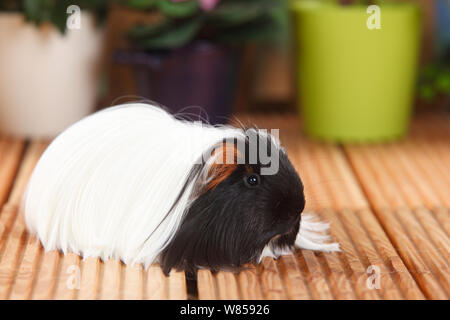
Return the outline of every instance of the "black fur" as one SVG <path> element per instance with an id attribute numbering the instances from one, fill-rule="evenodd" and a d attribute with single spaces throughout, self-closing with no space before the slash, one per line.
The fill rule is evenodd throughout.
<path id="1" fill-rule="evenodd" d="M 261 164 L 239 164 L 230 176 L 219 184 L 216 188 L 202 193 L 195 199 L 183 218 L 181 225 L 173 238 L 162 253 L 160 260 L 164 273 L 168 274 L 173 267 L 180 270 L 193 271 L 199 267 L 207 267 L 214 271 L 219 270 L 240 268 L 243 264 L 256 262 L 265 246 L 270 242 L 271 246 L 282 247 L 292 247 L 299 229 L 300 221 L 300 216 L 305 204 L 302 182 L 286 155 L 283 151 L 279 151 L 279 170 L 275 175 L 260 175 L 260 184 L 255 187 L 249 187 L 244 180 L 250 167 L 252 172 L 259 173 L 261 169 Z M 271 143 L 273 152 L 279 150 Z M 275 240 L 271 242 L 275 236 L 280 236 Z M 194 172 L 199 172 L 197 167 Z"/>

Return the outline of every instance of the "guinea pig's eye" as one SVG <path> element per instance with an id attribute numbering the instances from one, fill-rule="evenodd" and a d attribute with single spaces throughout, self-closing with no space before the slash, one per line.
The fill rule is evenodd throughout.
<path id="1" fill-rule="evenodd" d="M 244 177 L 244 179 L 245 182 L 248 187 L 254 187 L 260 184 L 260 179 L 259 175 L 255 174 L 251 174 Z"/>

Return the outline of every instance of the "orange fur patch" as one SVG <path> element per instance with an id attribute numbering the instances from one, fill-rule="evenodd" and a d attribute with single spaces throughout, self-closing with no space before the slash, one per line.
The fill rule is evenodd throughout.
<path id="1" fill-rule="evenodd" d="M 206 185 L 206 190 L 212 190 L 216 188 L 219 184 L 232 174 L 232 173 L 237 167 L 237 163 L 239 155 L 236 145 L 229 143 L 224 142 L 221 147 L 215 149 L 212 154 L 215 158 L 214 162 L 211 166 L 208 173 L 208 178 L 212 178 L 210 182 Z"/>

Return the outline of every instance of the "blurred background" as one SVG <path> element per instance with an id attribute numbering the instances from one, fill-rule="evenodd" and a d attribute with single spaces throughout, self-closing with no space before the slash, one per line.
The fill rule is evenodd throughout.
<path id="1" fill-rule="evenodd" d="M 202 118 L 214 123 L 225 123 L 232 115 L 253 113 L 278 114 L 298 114 L 309 136 L 332 141 L 385 141 L 405 136 L 413 113 L 450 111 L 450 0 L 373 1 L 329 0 L 102 0 L 85 1 L 47 0 L 0 0 L 0 131 L 9 135 L 51 138 L 72 123 L 98 109 L 132 101 L 155 101 L 174 113 L 186 113 L 193 119 Z"/>

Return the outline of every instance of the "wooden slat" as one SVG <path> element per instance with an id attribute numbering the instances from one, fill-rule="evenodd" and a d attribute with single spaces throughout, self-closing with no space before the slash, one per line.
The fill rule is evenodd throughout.
<path id="1" fill-rule="evenodd" d="M 28 182 L 29 177 L 33 170 L 42 153 L 45 149 L 47 147 L 48 143 L 40 141 L 36 141 L 31 143 L 27 150 L 23 161 L 21 164 L 20 169 L 14 182 L 14 184 L 7 202 L 18 205 L 21 203 L 22 196 Z"/>
<path id="2" fill-rule="evenodd" d="M 2 210 L 0 210 L 0 258 L 1 256 L 2 250 L 6 242 L 7 237 L 8 233 L 11 228 L 14 221 L 15 221 L 16 215 L 18 209 L 16 205 L 15 205 L 8 204 L 4 205 Z"/>
<path id="3" fill-rule="evenodd" d="M 324 176 L 331 177 L 333 180 L 342 181 L 339 187 L 335 188 L 329 186 L 328 191 L 331 197 L 335 200 L 340 199 L 339 203 L 334 207 L 339 209 L 330 214 L 327 214 L 327 220 L 333 221 L 333 213 L 338 216 L 343 225 L 347 233 L 351 238 L 366 269 L 370 266 L 376 266 L 380 268 L 381 274 L 381 281 L 383 285 L 380 289 L 381 296 L 387 299 L 402 299 L 402 294 L 394 283 L 389 270 L 386 267 L 385 262 L 379 254 L 377 249 L 373 244 L 372 239 L 369 238 L 366 231 L 357 216 L 353 213 L 360 208 L 367 208 L 367 202 L 365 207 L 360 204 L 364 202 L 354 203 L 350 195 L 349 189 L 353 189 L 357 183 L 347 168 L 338 168 L 335 161 L 336 157 L 342 158 L 341 152 L 330 146 L 325 146 L 320 154 L 320 150 L 316 149 L 315 152 L 322 155 L 317 162 L 318 166 L 317 171 Z M 346 182 L 341 178 L 344 172 L 347 177 Z M 382 237 L 384 234 L 377 234 L 377 238 Z M 327 209 L 324 213 L 331 213 Z"/>
<path id="4" fill-rule="evenodd" d="M 443 258 L 439 249 L 434 246 L 429 237 L 424 231 L 422 226 L 417 222 L 410 208 L 405 208 L 396 210 L 395 213 L 400 222 L 405 228 L 406 232 L 429 267 L 447 293 L 447 296 L 450 292 L 450 274 L 449 261 L 447 261 Z"/>
<path id="5" fill-rule="evenodd" d="M 230 272 L 219 271 L 216 275 L 217 284 L 218 288 L 218 293 L 219 299 L 235 300 L 240 298 L 239 294 L 238 281 L 237 283 L 236 275 Z"/>
<path id="6" fill-rule="evenodd" d="M 13 140 L 9 138 L 0 137 L 0 209 L 7 199 L 10 190 L 14 180 L 16 174 L 19 167 L 25 144 L 23 140 Z"/>
<path id="7" fill-rule="evenodd" d="M 438 299 L 447 299 L 447 295 L 440 285 L 427 263 L 424 257 L 421 256 L 420 251 L 411 240 L 406 233 L 401 224 L 397 221 L 395 213 L 393 210 L 384 209 L 376 211 L 380 220 L 383 220 L 383 226 L 400 255 L 402 259 L 408 267 L 409 272 L 413 275 L 423 291 L 429 298 Z"/>
<path id="8" fill-rule="evenodd" d="M 31 298 L 38 300 L 47 300 L 53 298 L 56 285 L 56 281 L 60 259 L 60 253 L 57 251 L 51 251 L 43 253 L 37 273 L 35 282 Z"/>
<path id="9" fill-rule="evenodd" d="M 237 275 L 236 276 L 238 280 L 238 285 L 240 289 L 241 294 L 241 298 L 244 299 L 259 300 L 264 298 L 262 285 L 259 278 L 259 274 L 258 269 L 254 266 L 246 266 L 244 270 Z M 237 300 L 237 294 L 234 288 L 231 292 L 233 293 L 233 297 Z M 228 297 L 223 297 L 224 299 Z M 220 285 L 220 283 L 217 284 Z"/>
<path id="10" fill-rule="evenodd" d="M 395 153 L 386 154 L 388 149 L 377 146 L 369 149 L 372 160 L 376 159 L 378 163 L 384 166 L 383 171 L 377 173 L 382 176 L 384 181 L 389 181 L 400 191 L 405 203 L 410 207 L 417 208 L 415 216 L 413 210 L 404 207 L 400 207 L 395 211 L 400 222 L 404 227 L 412 240 L 427 263 L 436 274 L 445 290 L 450 293 L 448 256 L 449 244 L 449 240 L 435 220 L 420 208 L 425 205 L 432 207 L 441 205 L 436 198 L 434 201 L 429 202 L 426 196 L 421 196 L 420 188 L 424 192 L 422 187 L 425 183 L 420 184 L 420 180 L 415 180 L 416 175 L 412 174 L 411 171 L 419 171 L 413 165 L 407 161 L 400 162 Z M 411 168 L 409 173 L 406 168 Z M 420 223 L 416 220 L 419 219 Z"/>
<path id="11" fill-rule="evenodd" d="M 447 127 L 450 127 L 450 117 L 447 115 L 440 117 L 419 117 L 413 123 L 413 129 L 409 138 L 405 143 L 412 145 L 412 149 L 419 155 L 423 155 L 426 159 L 426 167 L 436 173 L 430 177 L 430 180 L 436 180 L 446 184 L 447 188 L 450 187 L 450 145 L 448 139 L 450 132 Z"/>
<path id="12" fill-rule="evenodd" d="M 414 177 L 417 172 L 421 172 L 421 179 L 420 184 L 427 183 L 431 186 L 425 190 L 428 194 L 434 194 L 438 197 L 440 202 L 446 207 L 450 207 L 450 197 L 448 197 L 448 192 L 445 191 L 450 189 L 450 178 L 447 182 L 445 178 L 449 173 L 450 169 L 442 171 L 439 166 L 435 164 L 433 157 L 426 153 L 423 149 L 418 147 L 417 143 L 413 143 L 412 141 L 406 141 L 403 148 L 404 152 L 403 156 L 411 160 L 414 164 L 414 169 L 411 168 L 410 174 Z M 432 201 L 428 200 L 429 204 Z M 428 195 L 429 198 L 433 196 Z"/>
<path id="13" fill-rule="evenodd" d="M 39 259 L 41 252 L 41 246 L 39 240 L 33 236 L 29 236 L 26 243 L 24 255 L 16 275 L 15 281 L 11 290 L 10 299 L 20 300 L 29 299 L 31 295 L 33 284 L 37 271 Z"/>
<path id="14" fill-rule="evenodd" d="M 163 273 L 161 269 L 158 265 L 153 265 L 149 267 L 149 268 L 146 274 L 145 289 L 146 297 L 144 298 L 151 300 L 168 299 L 167 284 L 166 278 Z"/>
<path id="15" fill-rule="evenodd" d="M 388 237 L 375 217 L 373 211 L 370 209 L 365 209 L 354 213 L 361 222 L 362 226 L 385 264 L 387 271 L 383 272 L 389 272 L 392 277 L 394 282 L 398 285 L 404 297 L 408 299 L 424 299 L 424 296 L 417 284 L 398 254 L 395 247 L 393 246 Z M 397 296 L 397 293 L 384 293 L 385 297 L 392 297 Z M 389 286 L 385 287 L 385 282 L 382 287 L 382 291 L 386 290 L 390 290 Z M 374 264 L 379 266 L 381 265 L 376 263 Z"/>
<path id="16" fill-rule="evenodd" d="M 417 168 L 411 167 L 411 163 L 408 161 L 402 163 L 400 158 L 395 154 L 395 147 L 389 146 L 374 146 L 369 149 L 369 152 L 378 160 L 384 171 L 389 178 L 393 186 L 399 191 L 404 203 L 409 207 L 414 208 L 418 207 L 422 205 L 427 205 L 431 207 L 435 207 L 440 205 L 440 203 L 428 186 L 426 181 L 420 181 L 419 171 Z M 406 172 L 406 168 L 415 171 L 413 177 Z M 428 197 L 423 195 L 420 190 L 422 187 L 428 195 Z"/>
<path id="17" fill-rule="evenodd" d="M 374 152 L 366 152 L 365 147 L 358 147 L 348 146 L 346 148 L 351 162 L 357 175 L 362 182 L 362 184 L 373 203 L 378 219 L 383 226 L 391 241 L 397 249 L 402 259 L 427 296 L 431 298 L 442 299 L 446 299 L 446 294 L 431 273 L 431 271 L 407 235 L 404 228 L 397 219 L 393 208 L 407 207 L 405 199 L 397 192 L 396 186 L 386 173 L 386 169 L 382 167 Z M 379 199 L 388 199 L 380 204 Z"/>
<path id="18" fill-rule="evenodd" d="M 425 208 L 416 208 L 413 212 L 419 222 L 433 243 L 435 248 L 440 252 L 442 256 L 447 262 L 447 268 L 449 267 L 448 263 L 450 263 L 450 240 L 443 227 L 443 226 L 438 223 L 435 218 L 431 211 Z"/>
<path id="19" fill-rule="evenodd" d="M 5 247 L 1 255 L 0 262 L 0 300 L 7 299 L 9 296 L 10 289 L 13 282 L 22 249 L 26 234 L 25 231 L 25 226 L 16 218 L 6 240 Z M 15 212 L 18 211 L 16 207 Z"/>
<path id="20" fill-rule="evenodd" d="M 351 282 L 354 289 L 355 295 L 358 299 L 366 299 L 375 300 L 380 298 L 378 291 L 367 287 L 366 283 L 368 276 L 366 272 L 367 268 L 367 263 L 364 259 L 360 257 L 360 247 L 358 251 L 358 246 L 348 234 L 344 226 L 338 219 L 338 214 L 334 211 L 329 209 L 321 211 L 322 215 L 327 221 L 331 222 L 331 234 L 335 240 L 339 242 L 342 252 L 340 253 L 331 253 L 339 258 L 347 275 Z M 350 289 L 346 283 L 346 291 L 350 292 Z M 336 294 L 336 287 L 334 287 L 335 293 Z M 358 243 L 361 239 L 357 239 Z M 350 297 L 351 293 L 347 293 Z"/>
<path id="21" fill-rule="evenodd" d="M 310 291 L 307 285 L 305 276 L 298 266 L 295 256 L 290 255 L 280 257 L 280 269 L 286 286 L 286 290 L 290 299 L 299 300 L 308 300 L 312 298 Z"/>
<path id="22" fill-rule="evenodd" d="M 37 299 L 51 299 L 55 285 L 55 275 L 59 260 L 59 255 L 56 251 L 43 254 L 42 261 L 38 263 L 36 260 L 39 255 L 32 242 L 28 242 L 26 249 L 27 259 L 22 261 L 23 265 L 18 266 L 19 270 L 26 270 L 31 260 L 32 265 L 37 265 L 36 276 L 34 280 L 34 272 L 30 273 L 30 277 L 26 278 L 22 281 L 26 282 L 32 280 L 35 287 L 29 288 L 30 282 L 19 284 L 19 290 L 21 285 L 24 285 L 30 295 L 30 298 Z M 23 163 L 16 179 L 8 201 L 15 204 L 19 205 L 28 180 L 40 156 L 47 146 L 47 142 L 37 141 L 32 143 L 27 150 Z M 25 228 L 22 214 L 19 214 L 18 220 L 24 229 Z M 14 292 L 17 292 L 15 288 Z"/>
<path id="23" fill-rule="evenodd" d="M 342 264 L 341 259 L 341 254 L 333 252 L 334 253 L 315 253 L 321 263 L 322 269 L 329 281 L 330 287 L 335 297 L 340 300 L 353 300 L 357 298 L 357 295 L 347 273 Z M 377 299 L 376 294 L 372 298 Z"/>
<path id="24" fill-rule="evenodd" d="M 439 143 L 435 140 L 430 139 L 430 141 L 421 137 L 414 139 L 412 142 L 411 140 L 407 141 L 407 145 L 411 144 L 413 149 L 420 155 L 425 158 L 425 165 L 430 173 L 432 172 L 428 179 L 432 180 L 436 180 L 443 184 L 448 188 L 450 185 L 450 181 L 449 162 L 448 155 L 450 151 L 441 153 L 439 149 Z M 432 144 L 429 142 L 433 140 Z M 435 181 L 432 183 L 436 183 Z"/>
<path id="25" fill-rule="evenodd" d="M 26 238 L 25 226 L 22 215 L 18 211 L 22 195 L 29 177 L 42 151 L 42 144 L 38 142 L 32 144 L 27 150 L 22 164 L 15 180 L 8 201 L 8 205 L 4 207 L 6 211 L 11 210 L 10 212 L 0 215 L 7 218 L 2 223 L 2 237 L 0 249 L 5 239 L 5 246 L 0 259 L 0 299 L 4 299 L 8 298 L 12 287 L 15 281 L 16 270 L 20 270 L 19 264 Z M 19 155 L 19 151 L 17 150 L 11 152 L 16 159 Z M 20 154 L 23 147 L 16 143 L 16 148 L 20 149 Z M 10 231 L 8 233 L 8 225 L 14 221 Z"/>
<path id="26" fill-rule="evenodd" d="M 433 211 L 433 216 L 435 217 L 439 224 L 445 231 L 448 237 L 450 234 L 450 218 L 449 220 L 450 214 L 450 209 L 448 208 L 441 207 L 439 208 L 435 208 Z"/>
<path id="27" fill-rule="evenodd" d="M 120 298 L 120 290 L 122 271 L 122 266 L 120 261 L 116 260 L 112 260 L 108 260 L 102 265 L 103 269 L 103 275 L 101 284 L 100 289 L 100 299 L 107 300 L 112 300 Z"/>
<path id="28" fill-rule="evenodd" d="M 78 292 L 80 288 L 81 282 L 80 256 L 73 253 L 67 253 L 65 256 L 61 257 L 61 269 L 58 276 L 56 280 L 56 287 L 54 297 L 54 299 L 61 300 L 71 300 L 75 299 Z"/>
<path id="29" fill-rule="evenodd" d="M 124 268 L 125 275 L 124 280 L 123 295 L 123 299 L 128 300 L 138 300 L 143 299 L 144 290 L 143 285 L 143 269 L 142 265 L 134 265 Z"/>
<path id="30" fill-rule="evenodd" d="M 207 270 L 200 270 L 197 272 L 198 294 L 198 298 L 201 300 L 212 300 L 217 299 L 217 295 L 215 279 L 211 271 Z"/>
<path id="31" fill-rule="evenodd" d="M 78 293 L 78 300 L 88 300 L 97 299 L 99 290 L 100 282 L 100 272 L 101 264 L 99 258 L 86 258 L 81 261 L 81 280 L 80 289 Z"/>
<path id="32" fill-rule="evenodd" d="M 185 273 L 180 271 L 173 271 L 173 269 L 168 278 L 168 280 L 169 286 L 168 284 L 169 299 L 174 300 L 183 300 L 187 299 L 187 291 L 186 284 Z"/>
<path id="33" fill-rule="evenodd" d="M 325 300 L 329 300 L 334 299 L 330 286 L 318 260 L 313 252 L 307 250 L 303 250 L 297 254 L 297 258 L 301 267 L 307 275 L 307 281 L 310 289 L 312 293 L 314 299 Z"/>
<path id="34" fill-rule="evenodd" d="M 274 259 L 265 257 L 267 258 L 263 258 L 260 264 L 261 276 L 262 283 L 265 289 L 267 299 L 274 300 L 287 299 L 287 294 L 282 282 L 282 278 L 278 269 L 277 264 Z"/>

